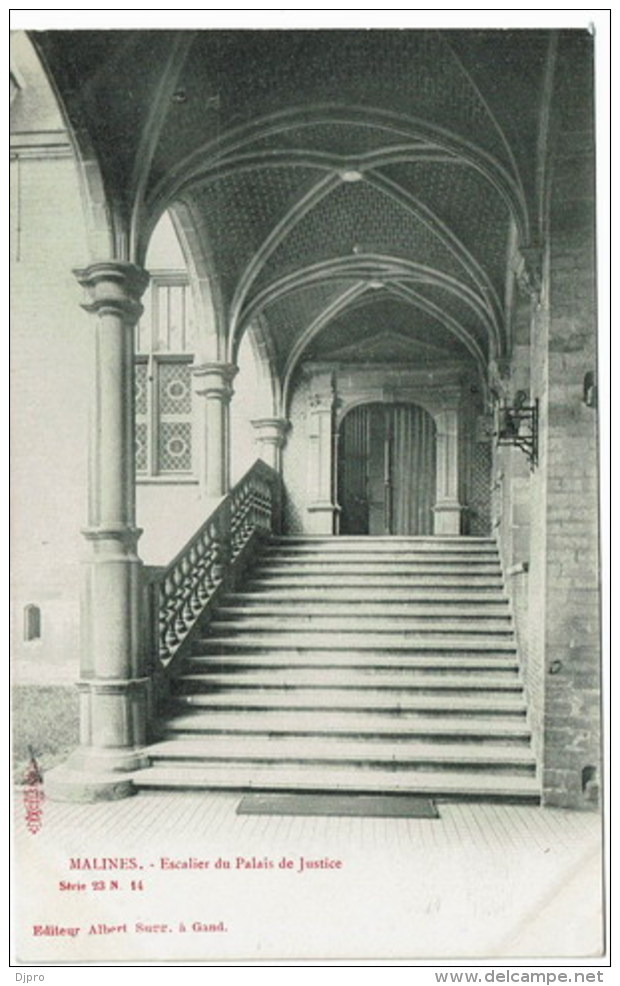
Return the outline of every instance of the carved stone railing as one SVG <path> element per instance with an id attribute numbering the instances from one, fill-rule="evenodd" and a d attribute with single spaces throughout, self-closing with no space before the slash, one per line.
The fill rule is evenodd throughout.
<path id="1" fill-rule="evenodd" d="M 147 646 L 151 656 L 151 671 L 155 678 L 166 673 L 203 624 L 216 600 L 221 594 L 232 590 L 250 559 L 253 546 L 260 537 L 279 531 L 280 515 L 280 476 L 262 460 L 258 460 L 226 496 L 167 567 L 146 568 Z"/>

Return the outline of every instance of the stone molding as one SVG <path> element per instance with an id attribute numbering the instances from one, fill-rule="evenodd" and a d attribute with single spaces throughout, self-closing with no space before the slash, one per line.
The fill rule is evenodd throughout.
<path id="1" fill-rule="evenodd" d="M 367 367 L 353 364 L 346 367 L 325 362 L 304 365 L 304 374 L 309 381 L 308 410 L 308 454 L 309 466 L 307 511 L 312 516 L 311 529 L 313 533 L 333 533 L 337 527 L 339 508 L 335 500 L 335 485 L 334 436 L 347 413 L 357 406 L 372 403 L 409 403 L 421 407 L 433 418 L 436 428 L 437 457 L 435 521 L 435 534 L 456 535 L 460 534 L 462 507 L 458 498 L 459 456 L 459 406 L 462 394 L 462 368 L 455 367 L 436 375 L 429 371 L 395 365 Z"/>
<path id="2" fill-rule="evenodd" d="M 273 442 L 283 446 L 285 442 L 287 433 L 290 428 L 290 423 L 288 419 L 275 417 L 271 418 L 252 419 L 251 423 L 258 433 L 257 440 L 260 441 Z"/>
<path id="3" fill-rule="evenodd" d="M 285 444 L 287 433 L 290 428 L 290 423 L 287 418 L 268 417 L 252 420 L 251 423 L 256 432 L 256 440 L 261 449 L 263 459 L 277 471 L 281 473 L 281 451 Z"/>
<path id="4" fill-rule="evenodd" d="M 192 366 L 192 374 L 195 380 L 195 391 L 199 396 L 216 397 L 223 401 L 229 402 L 234 392 L 232 382 L 238 372 L 238 367 L 234 364 L 228 363 L 211 362 Z"/>
<path id="5" fill-rule="evenodd" d="M 133 327 L 144 311 L 140 299 L 149 282 L 149 275 L 142 267 L 126 262 L 113 260 L 94 263 L 83 269 L 75 269 L 73 272 L 80 285 L 85 289 L 89 300 L 80 306 L 86 311 L 98 315 L 110 314 L 122 317 L 128 327 Z"/>

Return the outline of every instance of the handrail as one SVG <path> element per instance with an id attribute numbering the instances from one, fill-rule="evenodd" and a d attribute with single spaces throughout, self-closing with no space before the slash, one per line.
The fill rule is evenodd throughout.
<path id="1" fill-rule="evenodd" d="M 222 588 L 230 586 L 234 580 L 234 571 L 254 536 L 279 530 L 280 476 L 260 458 L 231 490 L 167 566 L 147 569 L 147 623 L 154 637 L 149 648 L 160 671 L 167 668 L 185 642 L 193 635 L 205 611 Z"/>

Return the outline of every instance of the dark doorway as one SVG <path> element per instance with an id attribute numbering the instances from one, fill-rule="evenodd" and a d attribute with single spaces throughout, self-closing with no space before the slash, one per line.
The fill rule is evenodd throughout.
<path id="1" fill-rule="evenodd" d="M 433 534 L 433 508 L 435 501 L 436 448 L 435 424 L 431 415 L 417 405 L 401 403 L 371 403 L 358 406 L 347 413 L 341 424 L 338 439 L 338 501 L 341 508 L 340 534 L 403 535 Z"/>

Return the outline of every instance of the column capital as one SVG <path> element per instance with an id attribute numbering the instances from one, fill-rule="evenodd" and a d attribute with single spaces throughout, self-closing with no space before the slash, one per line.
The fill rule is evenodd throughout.
<path id="1" fill-rule="evenodd" d="M 262 441 L 273 442 L 281 447 L 285 442 L 286 434 L 290 427 L 290 423 L 287 418 L 267 417 L 266 418 L 254 419 L 250 422 L 258 433 L 257 438 Z"/>
<path id="2" fill-rule="evenodd" d="M 80 306 L 90 313 L 98 314 L 114 314 L 121 317 L 130 324 L 135 324 L 143 310 L 140 299 L 149 281 L 149 274 L 140 266 L 123 261 L 110 260 L 94 263 L 83 269 L 75 269 L 73 272 L 80 285 L 86 290 L 88 301 Z"/>
<path id="3" fill-rule="evenodd" d="M 195 393 L 204 396 L 217 396 L 223 399 L 230 399 L 233 393 L 232 382 L 238 371 L 238 366 L 230 363 L 210 362 L 192 366 L 192 373 L 195 379 Z"/>
<path id="4" fill-rule="evenodd" d="M 289 422 L 286 418 L 270 417 L 255 419 L 251 422 L 256 432 L 256 441 L 260 450 L 261 457 L 264 461 L 278 472 L 281 472 L 282 462 L 282 452 L 286 439 L 286 434 L 290 426 Z"/>

